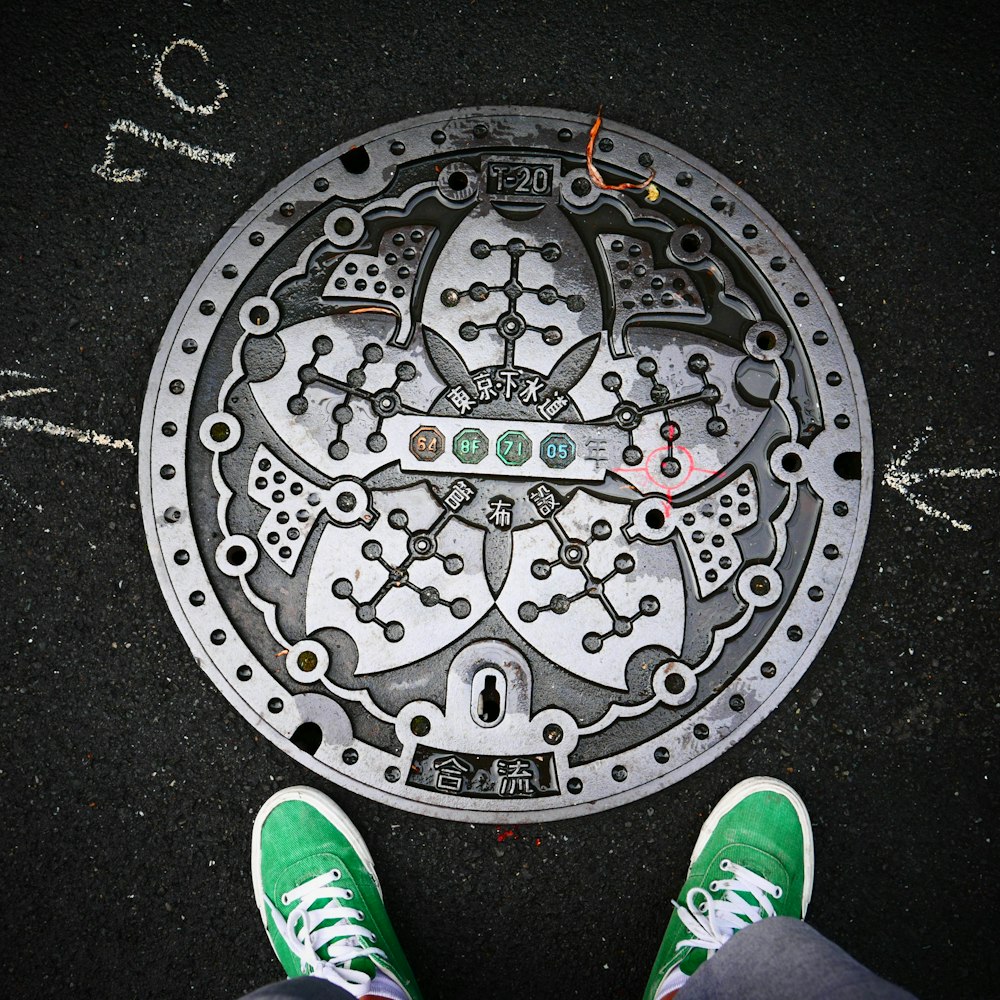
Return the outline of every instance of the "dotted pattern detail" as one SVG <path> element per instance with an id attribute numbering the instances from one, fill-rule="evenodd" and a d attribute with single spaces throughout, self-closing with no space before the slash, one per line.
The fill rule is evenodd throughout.
<path id="1" fill-rule="evenodd" d="M 758 517 L 758 493 L 753 473 L 747 469 L 723 490 L 688 507 L 674 507 L 674 513 L 679 519 L 679 531 L 694 566 L 700 598 L 704 598 L 718 591 L 732 579 L 742 565 L 742 558 L 735 536 L 753 525 Z"/>
<path id="2" fill-rule="evenodd" d="M 404 299 L 407 306 L 421 261 L 434 230 L 427 227 L 405 227 L 386 231 L 380 241 L 377 254 L 358 252 L 347 253 L 336 262 L 324 292 L 324 296 L 357 300 L 361 301 L 360 307 L 384 304 L 399 309 Z"/>
<path id="3" fill-rule="evenodd" d="M 320 512 L 324 510 L 321 493 L 317 487 L 300 477 L 271 453 L 269 449 L 262 445 L 257 450 L 249 474 L 248 495 L 253 501 L 267 508 L 268 512 L 258 532 L 258 540 L 262 548 L 277 566 L 290 575 L 294 572 L 306 542 Z"/>
<path id="4" fill-rule="evenodd" d="M 624 356 L 626 326 L 642 318 L 658 315 L 672 315 L 705 316 L 704 302 L 687 272 L 680 268 L 654 268 L 651 247 L 647 242 L 615 234 L 601 234 L 599 240 L 605 257 L 615 296 L 615 318 L 611 336 L 613 345 L 618 345 L 616 356 Z"/>

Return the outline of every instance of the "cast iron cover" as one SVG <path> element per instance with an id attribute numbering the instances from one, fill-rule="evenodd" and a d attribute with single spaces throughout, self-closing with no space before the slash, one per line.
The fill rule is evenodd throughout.
<path id="1" fill-rule="evenodd" d="M 191 282 L 168 325 L 148 387 L 141 438 L 141 497 L 150 550 L 169 606 L 199 663 L 235 707 L 270 740 L 329 779 L 384 802 L 445 818 L 488 821 L 564 817 L 618 804 L 661 789 L 714 759 L 772 711 L 815 656 L 847 597 L 866 531 L 872 479 L 870 420 L 858 364 L 836 307 L 810 265 L 780 226 L 736 185 L 671 144 L 626 127 L 554 110 L 483 108 L 432 115 L 371 132 L 316 159 L 273 190 L 228 231 Z"/>

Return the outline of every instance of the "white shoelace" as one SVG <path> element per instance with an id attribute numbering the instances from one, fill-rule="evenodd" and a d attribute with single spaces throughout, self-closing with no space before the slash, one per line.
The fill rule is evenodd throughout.
<path id="1" fill-rule="evenodd" d="M 677 950 L 685 947 L 702 948 L 711 953 L 719 948 L 730 939 L 735 931 L 747 925 L 776 914 L 771 899 L 781 899 L 782 889 L 748 869 L 723 858 L 719 868 L 732 874 L 730 878 L 713 881 L 708 889 L 698 886 L 688 891 L 685 906 L 673 901 L 681 921 L 692 934 L 693 938 L 678 942 Z M 720 892 L 724 894 L 718 899 L 711 894 Z M 745 892 L 753 901 L 738 894 Z"/>
<path id="2" fill-rule="evenodd" d="M 347 905 L 354 898 L 351 890 L 332 885 L 341 878 L 341 871 L 334 869 L 308 881 L 282 896 L 281 902 L 284 906 L 297 901 L 286 921 L 270 899 L 266 899 L 276 926 L 289 947 L 299 959 L 304 973 L 326 979 L 339 985 L 360 998 L 372 979 L 366 972 L 348 967 L 350 962 L 360 958 L 386 957 L 383 950 L 373 946 L 377 935 L 369 928 L 350 921 L 362 921 L 366 918 L 362 911 Z M 313 903 L 326 899 L 327 903 L 312 909 Z M 325 948 L 328 957 L 324 959 L 317 952 Z"/>

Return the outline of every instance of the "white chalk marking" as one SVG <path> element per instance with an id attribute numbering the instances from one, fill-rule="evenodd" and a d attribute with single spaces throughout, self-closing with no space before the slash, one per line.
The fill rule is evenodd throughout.
<path id="1" fill-rule="evenodd" d="M 17 370 L 0 370 L 0 377 L 21 378 L 36 380 L 41 377 L 29 373 Z"/>
<path id="2" fill-rule="evenodd" d="M 926 436 L 916 438 L 911 446 L 897 459 L 892 459 L 883 476 L 883 481 L 886 486 L 896 491 L 917 509 L 927 516 L 946 521 L 954 528 L 967 532 L 972 530 L 972 525 L 954 518 L 947 513 L 933 506 L 913 492 L 912 488 L 931 479 L 953 479 L 980 480 L 1000 477 L 1000 471 L 990 467 L 972 468 L 946 468 L 934 467 L 922 472 L 909 470 L 908 466 L 911 459 L 927 439 Z M 926 428 L 927 432 L 932 432 L 934 428 Z"/>
<path id="3" fill-rule="evenodd" d="M 189 103 L 166 84 L 163 77 L 163 65 L 170 54 L 180 47 L 190 48 L 198 54 L 206 66 L 209 61 L 208 53 L 203 46 L 191 39 L 181 38 L 170 42 L 153 64 L 153 83 L 156 90 L 181 110 L 191 114 L 206 116 L 212 114 L 220 108 L 222 100 L 228 97 L 227 85 L 220 79 L 214 80 L 218 95 L 211 105 L 197 105 Z"/>
<path id="4" fill-rule="evenodd" d="M 978 479 L 997 477 L 1000 473 L 996 469 L 986 467 L 977 469 L 961 468 L 944 469 L 938 468 L 928 469 L 926 474 L 911 474 L 916 482 L 928 477 L 947 478 Z"/>
<path id="5" fill-rule="evenodd" d="M 43 507 L 37 504 L 33 505 L 20 494 L 8 480 L 0 475 L 0 489 L 15 501 L 24 507 L 31 509 L 32 507 L 39 512 L 43 512 Z"/>
<path id="6" fill-rule="evenodd" d="M 145 168 L 121 168 L 113 166 L 117 141 L 115 137 L 116 133 L 124 133 L 165 151 L 174 152 L 206 165 L 224 166 L 231 169 L 236 157 L 236 152 L 224 153 L 188 143 L 182 140 L 170 138 L 162 133 L 147 129 L 128 119 L 119 119 L 110 125 L 106 138 L 107 143 L 103 163 L 92 165 L 92 172 L 106 180 L 117 183 L 136 183 L 148 174 Z"/>
<path id="7" fill-rule="evenodd" d="M 41 394 L 54 393 L 56 390 L 46 387 L 33 387 L 33 388 L 18 390 L 12 390 L 0 395 L 0 404 L 12 399 L 31 397 Z"/>
<path id="8" fill-rule="evenodd" d="M 38 418 L 13 417 L 0 415 L 0 429 L 18 430 L 29 432 L 40 432 L 52 436 L 65 438 L 88 444 L 119 450 L 123 449 L 135 456 L 136 452 L 133 442 L 127 439 L 114 439 L 108 435 L 92 430 L 53 424 L 49 421 Z"/>

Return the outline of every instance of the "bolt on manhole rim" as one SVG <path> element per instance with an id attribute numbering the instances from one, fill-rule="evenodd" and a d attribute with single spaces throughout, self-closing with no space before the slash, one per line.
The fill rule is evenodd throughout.
<path id="1" fill-rule="evenodd" d="M 481 108 L 427 116 L 376 130 L 319 157 L 274 189 L 229 230 L 188 285 L 164 336 L 147 391 L 139 452 L 142 507 L 150 550 L 169 607 L 199 663 L 235 707 L 272 742 L 325 777 L 377 800 L 443 818 L 485 822 L 568 817 L 634 800 L 673 783 L 718 756 L 773 710 L 814 658 L 843 605 L 860 559 L 872 489 L 871 423 L 857 359 L 833 301 L 789 235 L 737 186 L 668 142 L 604 121 L 588 165 L 589 117 L 529 108 Z"/>

